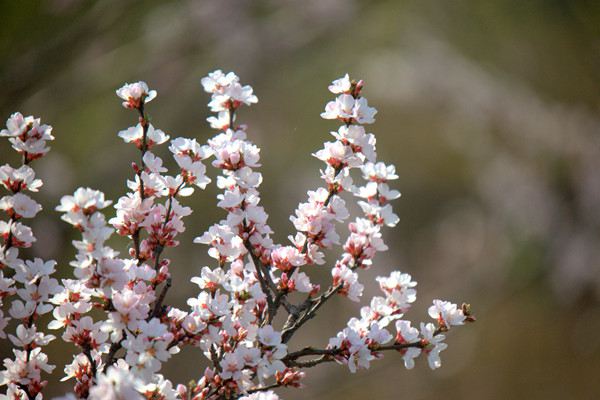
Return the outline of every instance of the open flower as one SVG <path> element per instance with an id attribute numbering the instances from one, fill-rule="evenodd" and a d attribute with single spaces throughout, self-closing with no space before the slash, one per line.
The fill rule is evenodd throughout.
<path id="1" fill-rule="evenodd" d="M 142 105 L 151 101 L 156 97 L 157 93 L 155 90 L 149 90 L 147 83 L 140 81 L 132 84 L 127 83 L 122 87 L 116 90 L 117 96 L 124 100 L 122 104 L 124 108 L 140 108 Z"/>

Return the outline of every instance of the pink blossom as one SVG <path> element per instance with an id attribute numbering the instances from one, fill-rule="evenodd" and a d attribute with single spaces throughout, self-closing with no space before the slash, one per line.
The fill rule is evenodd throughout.
<path id="1" fill-rule="evenodd" d="M 79 231 L 72 243 L 76 253 L 70 263 L 74 279 L 55 280 L 56 261 L 38 259 L 24 260 L 20 251 L 36 241 L 32 231 L 22 220 L 35 217 L 42 207 L 24 191 L 36 192 L 42 184 L 28 164 L 47 153 L 52 129 L 35 118 L 14 113 L 1 133 L 24 158 L 20 167 L 0 166 L 0 184 L 9 191 L 0 201 L 8 219 L 0 222 L 0 304 L 7 312 L 0 311 L 0 338 L 7 338 L 14 347 L 12 357 L 4 359 L 0 382 L 9 398 L 42 398 L 44 375 L 54 370 L 42 348 L 55 338 L 42 332 L 39 315 L 53 313 L 47 328 L 57 331 L 62 341 L 72 343 L 75 353 L 65 368 L 65 380 L 73 379 L 73 393 L 62 398 L 116 399 L 239 398 L 247 400 L 274 400 L 279 397 L 268 389 L 279 386 L 300 387 L 304 366 L 334 360 L 356 373 L 391 350 L 401 356 L 407 369 L 413 368 L 415 358 L 425 355 L 432 370 L 441 366 L 439 354 L 446 348 L 443 332 L 472 320 L 467 307 L 435 299 L 428 311 L 436 323 L 421 324 L 419 330 L 403 319 L 416 300 L 416 283 L 410 275 L 395 271 L 375 279 L 384 295 L 369 296 L 360 310 L 325 346 L 299 347 L 292 337 L 330 299 L 338 294 L 358 303 L 369 290 L 359 281 L 363 270 L 373 267 L 376 253 L 388 250 L 383 238 L 384 227 L 399 222 L 390 202 L 401 195 L 388 184 L 397 177 L 395 167 L 377 160 L 375 136 L 359 125 L 373 123 L 376 112 L 362 95 L 365 82 L 345 76 L 332 82 L 328 89 L 338 97 L 326 105 L 323 118 L 343 122 L 314 156 L 323 162 L 318 176 L 322 179 L 290 217 L 294 229 L 287 244 L 277 243 L 261 198 L 260 150 L 251 140 L 253 134 L 246 125 L 237 122 L 239 108 L 259 101 L 251 87 L 241 83 L 237 75 L 216 70 L 201 80 L 204 90 L 211 94 L 209 125 L 220 132 L 203 144 L 196 139 L 170 137 L 149 123 L 146 105 L 157 96 L 144 81 L 125 85 L 116 91 L 126 109 L 131 109 L 138 124 L 117 134 L 127 143 L 132 143 L 140 150 L 125 192 L 116 202 L 112 217 L 105 216 L 111 203 L 101 191 L 82 187 L 60 200 L 61 218 Z M 206 245 L 215 265 L 202 267 L 191 280 L 199 289 L 182 310 L 172 306 L 168 291 L 179 290 L 174 268 L 193 269 L 167 258 L 186 230 L 185 220 L 193 211 L 183 200 L 210 183 L 205 162 L 212 157 L 210 164 L 216 169 L 217 205 L 224 215 L 193 241 Z M 176 385 L 160 373 L 164 363 L 188 347 L 195 347 L 211 364 L 188 386 Z M 154 147 L 166 142 L 175 162 L 162 161 Z M 125 237 L 125 252 L 112 248 L 110 239 L 114 232 Z M 328 268 L 332 280 L 319 283 L 316 269 Z M 339 228 L 358 207 L 362 212 L 344 227 Z M 335 262 L 325 253 L 341 253 Z M 15 320 L 15 331 L 8 331 L 9 320 Z M 167 166 L 176 167 L 170 175 Z"/>
<path id="2" fill-rule="evenodd" d="M 156 97 L 157 93 L 155 90 L 149 90 L 148 86 L 144 81 L 140 81 L 135 83 L 129 84 L 127 83 L 122 87 L 116 90 L 117 95 L 125 101 L 121 104 L 126 108 L 139 108 L 143 104 L 147 103 L 151 101 Z"/>

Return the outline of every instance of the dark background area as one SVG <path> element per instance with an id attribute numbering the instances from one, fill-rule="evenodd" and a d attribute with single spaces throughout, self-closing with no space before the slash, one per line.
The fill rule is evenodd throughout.
<path id="1" fill-rule="evenodd" d="M 346 72 L 367 82 L 363 93 L 380 112 L 370 130 L 377 135 L 379 159 L 396 164 L 402 196 L 394 205 L 402 220 L 396 229 L 384 232 L 390 250 L 376 259 L 375 267 L 364 274 L 365 300 L 378 293 L 372 278 L 396 269 L 411 273 L 420 284 L 419 300 L 407 318 L 424 321 L 432 297 L 471 302 L 479 322 L 449 334 L 449 349 L 442 353 L 443 368 L 433 372 L 421 361 L 413 371 L 405 371 L 400 357 L 392 354 L 353 376 L 343 366 L 328 365 L 309 370 L 306 390 L 282 391 L 284 398 L 357 399 L 367 396 L 380 399 L 595 399 L 600 391 L 600 304 L 600 135 L 600 3 L 596 1 L 520 0 L 474 1 L 357 1 L 335 0 L 281 1 L 100 1 L 0 1 L 0 117 L 5 119 L 16 110 L 53 125 L 56 138 L 50 155 L 33 166 L 46 182 L 37 197 L 46 211 L 32 224 L 39 241 L 28 254 L 58 260 L 60 277 L 70 276 L 74 234 L 53 209 L 61 197 L 84 185 L 99 189 L 115 200 L 123 193 L 136 151 L 117 138 L 117 132 L 135 123 L 135 115 L 122 108 L 114 91 L 125 82 L 144 80 L 159 93 L 148 109 L 155 126 L 174 136 L 194 137 L 203 142 L 214 134 L 205 122 L 208 98 L 198 80 L 216 68 L 235 71 L 257 93 L 260 103 L 242 111 L 238 121 L 248 123 L 250 137 L 262 148 L 263 200 L 279 243 L 294 229 L 288 218 L 309 189 L 318 187 L 320 162 L 311 156 L 337 125 L 318 116 L 331 95 L 327 90 L 328 83 Z M 217 189 L 212 185 L 185 202 L 194 209 L 180 247 L 168 251 L 176 284 L 169 294 L 169 303 L 181 307 L 197 287 L 188 281 L 205 265 L 212 265 L 204 247 L 190 242 L 223 215 L 215 206 Z M 310 343 L 324 345 L 360 307 L 344 299 L 335 299 L 291 347 Z M 186 349 L 165 365 L 165 375 L 182 384 L 201 375 L 205 364 L 199 351 Z M 54 396 L 71 388 L 56 383 L 75 349 L 56 340 L 47 350 L 57 368 L 47 393 Z M 0 149 L 1 163 L 17 161 L 5 140 Z M 313 275 L 329 282 L 329 267 L 316 268 Z M 2 358 L 11 352 L 8 340 L 0 344 Z M 116 247 L 125 244 L 117 237 L 111 240 Z M 166 146 L 157 153 L 167 156 Z"/>

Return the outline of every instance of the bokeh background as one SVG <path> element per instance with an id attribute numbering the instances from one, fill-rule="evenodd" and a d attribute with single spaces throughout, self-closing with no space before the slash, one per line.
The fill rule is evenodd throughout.
<path id="1" fill-rule="evenodd" d="M 61 197 L 82 185 L 101 189 L 114 200 L 124 192 L 131 159 L 138 159 L 134 147 L 124 145 L 116 133 L 135 123 L 135 116 L 122 108 L 114 90 L 127 81 L 145 80 L 160 93 L 148 108 L 155 125 L 173 136 L 188 136 L 203 141 L 213 134 L 205 122 L 207 95 L 202 92 L 198 79 L 214 69 L 234 70 L 253 87 L 261 102 L 240 114 L 255 142 L 262 147 L 263 201 L 281 243 L 293 229 L 288 216 L 318 182 L 320 162 L 311 156 L 337 125 L 318 116 L 330 96 L 327 83 L 347 72 L 366 81 L 365 95 L 380 112 L 371 130 L 377 135 L 379 158 L 397 165 L 403 197 L 395 204 L 402 221 L 396 229 L 385 232 L 390 251 L 378 257 L 375 268 L 363 275 L 367 297 L 377 293 L 373 278 L 399 267 L 420 282 L 419 301 L 408 316 L 417 321 L 426 318 L 426 307 L 434 297 L 471 302 L 479 322 L 450 334 L 443 368 L 433 372 L 421 361 L 414 370 L 406 372 L 399 357 L 391 355 L 354 375 L 334 364 L 310 369 L 306 389 L 281 392 L 288 399 L 566 399 L 597 399 L 600 393 L 600 109 L 600 2 L 590 0 L 388 1 L 329 0 L 105 1 L 48 0 L 0 2 L 0 118 L 5 119 L 14 111 L 37 115 L 54 127 L 53 152 L 35 166 L 46 183 L 38 196 L 46 210 L 33 226 L 39 242 L 29 254 L 59 260 L 60 276 L 70 276 L 74 234 L 53 209 Z M 204 247 L 190 242 L 223 215 L 215 208 L 217 190 L 213 186 L 186 201 L 195 210 L 179 248 L 169 250 L 176 284 L 169 294 L 169 303 L 182 307 L 195 288 L 188 280 L 211 262 Z M 323 345 L 359 310 L 356 304 L 336 298 L 291 346 L 320 341 Z M 167 376 L 182 384 L 201 374 L 205 364 L 200 353 L 187 350 L 166 364 Z M 49 347 L 57 381 L 74 348 L 55 342 Z M 16 162 L 4 141 L 0 151 L 1 162 Z M 52 383 L 48 394 L 64 393 L 70 386 Z M 0 343 L 1 357 L 11 352 L 8 342 Z M 327 281 L 328 268 L 314 272 Z"/>

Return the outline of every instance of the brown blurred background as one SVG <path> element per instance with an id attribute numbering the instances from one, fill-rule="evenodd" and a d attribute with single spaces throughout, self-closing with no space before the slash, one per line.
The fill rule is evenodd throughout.
<path id="1" fill-rule="evenodd" d="M 288 399 L 538 399 L 596 399 L 600 393 L 600 206 L 600 3 L 596 1 L 539 0 L 453 1 L 242 0 L 198 1 L 2 1 L 0 11 L 0 117 L 5 120 L 14 110 L 35 115 L 53 126 L 56 138 L 51 155 L 34 165 L 46 183 L 37 197 L 46 208 L 33 227 L 39 242 L 29 254 L 59 260 L 60 276 L 70 276 L 74 234 L 53 209 L 61 197 L 81 185 L 99 188 L 115 201 L 124 192 L 130 161 L 138 155 L 115 135 L 135 122 L 135 115 L 123 109 L 113 91 L 127 81 L 145 80 L 160 93 L 148 108 L 155 125 L 173 136 L 195 137 L 203 142 L 213 134 L 205 122 L 208 96 L 202 92 L 198 79 L 217 68 L 236 71 L 254 89 L 261 102 L 241 113 L 239 121 L 248 123 L 251 138 L 262 148 L 263 201 L 281 243 L 293 229 L 288 217 L 307 190 L 319 186 L 318 161 L 311 156 L 337 125 L 318 116 L 328 99 L 327 83 L 347 72 L 366 81 L 365 95 L 380 112 L 371 130 L 377 135 L 379 158 L 397 165 L 403 197 L 395 204 L 402 221 L 396 229 L 385 232 L 390 248 L 363 277 L 367 298 L 378 293 L 372 278 L 396 268 L 411 273 L 420 284 L 419 301 L 407 317 L 417 321 L 426 318 L 426 307 L 433 297 L 470 302 L 479 318 L 477 324 L 453 332 L 448 339 L 449 349 L 442 354 L 443 368 L 433 372 L 421 361 L 413 371 L 406 371 L 399 356 L 391 355 L 353 376 L 343 366 L 331 365 L 310 369 L 307 389 L 281 392 Z M 217 210 L 214 185 L 186 201 L 195 210 L 179 248 L 169 250 L 177 285 L 169 294 L 170 304 L 182 306 L 195 289 L 189 280 L 204 265 L 212 265 L 204 247 L 190 242 L 224 214 Z M 320 342 L 323 346 L 359 310 L 357 305 L 339 298 L 291 346 Z M 188 349 L 166 364 L 166 375 L 180 383 L 199 377 L 205 365 L 199 352 Z M 55 383 L 74 348 L 54 342 L 48 352 L 56 365 Z M 16 161 L 5 140 L 0 149 L 2 163 Z M 48 394 L 60 394 L 71 386 L 52 384 Z M 6 342 L 0 343 L 2 359 L 11 350 Z M 328 281 L 328 268 L 315 273 Z"/>

